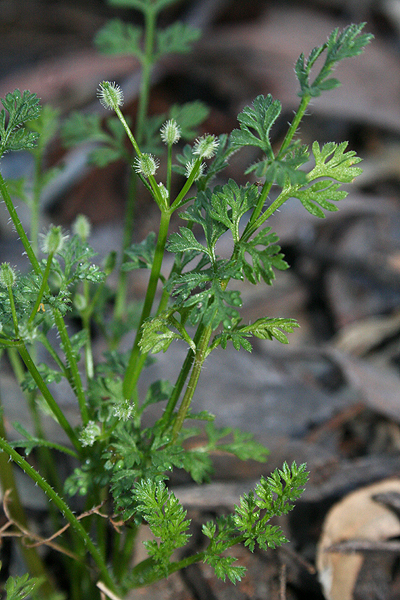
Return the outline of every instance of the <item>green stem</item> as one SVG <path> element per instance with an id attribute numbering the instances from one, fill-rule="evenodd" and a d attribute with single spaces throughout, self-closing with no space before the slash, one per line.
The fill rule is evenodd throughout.
<path id="1" fill-rule="evenodd" d="M 115 544 L 119 544 L 120 540 L 122 543 L 122 547 L 114 546 L 115 553 L 114 551 L 112 555 L 114 559 L 113 563 L 113 571 L 117 580 L 121 581 L 131 567 L 132 557 L 134 554 L 135 545 L 137 540 L 138 527 L 131 523 L 130 523 L 124 538 L 120 535 L 115 535 Z"/>
<path id="2" fill-rule="evenodd" d="M 300 123 L 303 118 L 309 103 L 311 99 L 311 95 L 304 95 L 301 100 L 299 107 L 283 141 L 277 156 L 282 157 L 287 149 L 291 143 L 293 138 L 299 127 Z"/>
<path id="3" fill-rule="evenodd" d="M 101 574 L 101 578 L 112 591 L 118 593 L 115 583 L 109 573 L 106 563 L 83 526 L 65 502 L 41 476 L 22 456 L 9 445 L 5 439 L 0 437 L 0 449 L 7 453 L 10 458 L 39 486 L 60 511 L 71 526 L 82 540 L 86 549 L 91 555 Z"/>
<path id="4" fill-rule="evenodd" d="M 212 334 L 212 329 L 209 325 L 204 328 L 194 358 L 194 363 L 186 389 L 177 413 L 172 432 L 172 436 L 170 444 L 174 443 L 182 427 L 192 400 L 200 375 L 203 364 L 207 356 L 208 343 Z"/>
<path id="5" fill-rule="evenodd" d="M 78 367 L 64 320 L 58 310 L 54 308 L 53 312 L 55 320 L 60 336 L 68 367 L 72 375 L 72 380 L 71 384 L 75 394 L 76 394 L 78 401 L 83 424 L 86 425 L 89 419 L 85 395 Z"/>
<path id="6" fill-rule="evenodd" d="M 47 387 L 29 354 L 24 343 L 22 343 L 17 347 L 23 361 L 28 369 L 36 384 L 61 427 L 62 427 L 79 454 L 81 453 L 81 446 L 77 438 L 75 433 Z"/>
<path id="7" fill-rule="evenodd" d="M 200 562 L 204 562 L 208 555 L 207 549 L 187 557 L 186 557 L 179 561 L 171 562 L 168 565 L 168 570 L 166 575 L 161 569 L 156 569 L 153 558 L 147 558 L 137 565 L 134 568 L 131 574 L 131 588 L 137 588 L 147 586 L 167 577 L 173 573 L 181 570 L 193 564 Z M 233 538 L 227 542 L 224 539 L 224 548 L 227 549 L 238 544 L 245 542 L 246 539 L 244 535 L 240 535 Z"/>
<path id="8" fill-rule="evenodd" d="M 42 155 L 40 152 L 34 152 L 34 158 L 35 164 L 33 186 L 33 195 L 31 207 L 30 232 L 30 235 L 33 252 L 37 255 L 38 251 L 38 238 L 40 215 L 40 198 L 42 186 L 42 171 L 41 167 Z"/>
<path id="9" fill-rule="evenodd" d="M 141 328 L 145 320 L 150 316 L 156 292 L 162 264 L 171 216 L 169 211 L 162 211 L 158 236 L 153 263 L 141 316 L 138 328 L 125 375 L 123 383 L 123 392 L 126 399 L 131 399 L 141 371 L 142 365 L 138 365 L 138 360 L 140 352 L 139 344 L 141 337 Z"/>
<path id="10" fill-rule="evenodd" d="M 276 158 L 283 157 L 286 151 L 290 145 L 303 117 L 311 99 L 311 96 L 307 95 L 302 97 L 299 107 L 281 145 L 279 151 L 276 156 Z M 260 225 L 255 223 L 259 217 L 272 187 L 272 182 L 265 181 L 258 202 L 242 235 L 242 239 L 245 241 L 249 239 L 253 233 L 257 230 Z M 270 216 L 281 204 L 273 203 L 268 210 L 268 216 Z M 272 213 L 270 210 L 273 205 L 274 207 Z M 261 224 L 267 220 L 263 218 Z"/>
<path id="11" fill-rule="evenodd" d="M 197 176 L 203 159 L 199 158 L 195 161 L 189 177 L 185 183 L 181 191 L 177 197 L 174 201 L 171 206 L 171 211 L 174 211 L 182 206 L 185 197 L 188 192 L 193 184 Z"/>
<path id="12" fill-rule="evenodd" d="M 185 383 L 188 377 L 194 361 L 195 355 L 192 349 L 189 349 L 169 399 L 161 420 L 164 425 L 164 432 L 171 422 L 172 415 L 180 396 Z M 196 348 L 203 333 L 204 327 L 200 324 L 193 339 L 196 346 Z"/>
<path id="13" fill-rule="evenodd" d="M 62 486 L 56 466 L 52 456 L 48 448 L 38 447 L 38 454 L 40 463 L 43 467 L 46 478 L 52 483 L 58 491 L 62 489 Z M 25 391 L 25 395 L 30 414 L 34 427 L 34 431 L 37 438 L 44 440 L 45 436 L 39 412 L 36 403 L 37 391 L 33 392 Z M 16 379 L 21 388 L 25 374 L 22 362 L 19 354 L 17 353 L 16 348 L 8 349 L 8 356 Z"/>
<path id="14" fill-rule="evenodd" d="M 16 337 L 20 336 L 19 335 L 19 331 L 18 320 L 15 307 L 14 298 L 11 285 L 7 285 L 7 289 L 9 297 L 12 316 L 15 334 Z"/>
<path id="15" fill-rule="evenodd" d="M 28 320 L 28 324 L 32 323 L 34 318 L 38 312 L 42 299 L 44 293 L 46 289 L 49 275 L 52 264 L 54 253 L 50 253 L 47 260 L 45 271 L 43 277 L 41 286 L 34 306 L 30 316 Z"/>
<path id="16" fill-rule="evenodd" d="M 124 220 L 123 236 L 121 252 L 122 260 L 124 260 L 124 255 L 132 240 L 136 193 L 137 185 L 137 178 L 136 174 L 132 169 L 130 177 L 129 190 Z M 114 320 L 121 319 L 126 308 L 127 283 L 128 281 L 128 272 L 119 269 L 118 280 L 116 296 L 114 308 Z"/>
<path id="17" fill-rule="evenodd" d="M 167 156 L 167 175 L 166 188 L 168 192 L 168 196 L 170 199 L 171 191 L 171 187 L 172 167 L 172 145 L 170 144 L 168 145 Z"/>
<path id="18" fill-rule="evenodd" d="M 151 74 L 154 61 L 154 53 L 155 31 L 157 12 L 148 4 L 144 12 L 145 24 L 145 49 L 142 61 L 142 76 L 139 101 L 137 116 L 136 135 L 140 144 L 143 140 L 143 135 L 148 106 L 151 81 Z"/>
<path id="19" fill-rule="evenodd" d="M 0 172 L 0 192 L 2 196 L 10 215 L 10 217 L 14 225 L 18 235 L 23 245 L 27 255 L 31 263 L 36 274 L 43 275 L 38 261 L 30 243 L 19 218 L 9 194 L 9 193 L 5 182 Z"/>
<path id="20" fill-rule="evenodd" d="M 12 502 L 8 508 L 11 516 L 15 521 L 27 530 L 28 526 L 25 512 L 21 502 L 15 480 L 12 464 L 4 452 L 0 452 L 0 480 L 3 493 L 8 490 L 12 490 Z M 35 577 L 43 577 L 43 582 L 41 587 L 41 591 L 45 597 L 54 594 L 55 589 L 52 584 L 52 581 L 40 557 L 36 548 L 30 548 L 21 543 L 20 548 L 30 574 Z M 0 413 L 0 437 L 5 439 L 6 433 L 4 425 L 3 415 Z"/>

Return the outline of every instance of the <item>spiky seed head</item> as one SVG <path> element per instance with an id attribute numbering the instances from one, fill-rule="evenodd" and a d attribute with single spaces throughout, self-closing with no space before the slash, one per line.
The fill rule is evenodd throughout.
<path id="1" fill-rule="evenodd" d="M 177 123 L 174 119 L 170 119 L 164 123 L 160 130 L 160 135 L 162 140 L 166 145 L 171 146 L 177 143 L 181 137 L 181 130 Z"/>
<path id="2" fill-rule="evenodd" d="M 159 160 L 152 155 L 144 153 L 140 156 L 136 157 L 133 165 L 136 173 L 141 174 L 148 179 L 150 176 L 154 176 L 159 165 Z"/>
<path id="3" fill-rule="evenodd" d="M 219 145 L 219 140 L 213 135 L 207 134 L 197 139 L 196 140 L 193 149 L 193 153 L 201 158 L 208 159 L 212 157 L 215 153 Z"/>
<path id="4" fill-rule="evenodd" d="M 192 174 L 194 168 L 197 161 L 195 160 L 190 160 L 185 164 L 186 178 L 189 179 L 189 178 Z M 195 180 L 197 180 L 203 175 L 205 168 L 205 163 L 200 163 L 197 174 L 196 173 Z"/>
<path id="5" fill-rule="evenodd" d="M 49 230 L 46 234 L 41 234 L 41 245 L 42 251 L 46 254 L 54 254 L 59 253 L 62 249 L 66 240 L 68 239 L 68 234 L 63 234 L 61 226 L 51 226 Z"/>
<path id="6" fill-rule="evenodd" d="M 7 288 L 11 287 L 15 284 L 16 280 L 16 275 L 15 270 L 11 267 L 9 263 L 5 262 L 0 265 L 0 286 Z"/>
<path id="7" fill-rule="evenodd" d="M 124 98 L 123 93 L 119 85 L 114 82 L 104 81 L 100 83 L 97 92 L 97 96 L 100 102 L 104 108 L 112 110 L 116 110 L 117 107 L 121 107 L 124 102 Z"/>
<path id="8" fill-rule="evenodd" d="M 91 229 L 91 224 L 88 218 L 84 214 L 79 214 L 76 218 L 74 223 L 72 227 L 73 233 L 79 236 L 82 241 L 86 241 L 90 235 Z"/>

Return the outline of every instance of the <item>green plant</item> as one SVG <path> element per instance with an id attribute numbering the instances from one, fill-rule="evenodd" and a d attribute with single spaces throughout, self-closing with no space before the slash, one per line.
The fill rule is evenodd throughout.
<path id="1" fill-rule="evenodd" d="M 311 151 L 294 138 L 311 99 L 340 84 L 330 74 L 340 60 L 360 54 L 372 36 L 362 33 L 363 24 L 332 32 L 328 41 L 297 61 L 295 70 L 300 86 L 300 104 L 279 151 L 272 150 L 269 133 L 281 110 L 280 102 L 260 95 L 238 115 L 240 127 L 229 135 L 204 135 L 184 147 L 173 166 L 172 147 L 181 138 L 192 139 L 206 111 L 199 102 L 172 108 L 169 115 L 146 117 L 151 67 L 162 54 L 186 51 L 199 34 L 179 23 L 162 32 L 155 29 L 157 13 L 174 0 L 119 0 L 113 3 L 141 9 L 145 18 L 145 31 L 113 20 L 96 38 L 103 52 L 137 54 L 143 65 L 143 82 L 135 134 L 121 112 L 123 96 L 118 85 L 102 81 L 97 92 L 101 103 L 115 112 L 104 130 L 97 116 L 72 115 L 62 129 L 67 145 L 91 139 L 102 143 L 91 158 L 99 165 L 123 157 L 133 166 L 120 266 L 113 252 L 101 267 L 93 263 L 94 252 L 88 247 L 89 224 L 83 216 L 76 221 L 72 238 L 53 225 L 41 239 L 38 234 L 40 192 L 54 172 L 42 171 L 47 141 L 56 130 L 58 114 L 46 107 L 41 111 L 37 95 L 16 90 L 1 100 L 4 108 L 0 113 L 1 153 L 26 149 L 35 156 L 35 178 L 32 187 L 23 180 L 6 184 L 0 174 L 0 190 L 32 269 L 23 276 L 4 262 L 0 268 L 1 347 L 6 351 L 27 399 L 35 432 L 14 424 L 23 439 L 17 442 L 7 442 L 3 423 L 0 434 L 2 488 L 12 490 L 13 501 L 8 508 L 9 524 L 26 533 L 26 519 L 13 482 L 10 458 L 49 496 L 55 531 L 66 521 L 70 528 L 56 541 L 70 578 L 69 598 L 76 600 L 102 593 L 123 597 L 129 589 L 150 584 L 194 562 L 206 561 L 222 579 L 240 580 L 245 571 L 223 552 L 241 542 L 252 550 L 274 548 L 286 541 L 280 528 L 269 524 L 271 517 L 291 511 L 307 480 L 306 465 L 285 464 L 241 499 L 233 513 L 202 526 L 208 544 L 203 551 L 174 561 L 173 553 L 187 544 L 189 523 L 185 511 L 166 484 L 172 468 L 184 468 L 198 484 L 209 479 L 213 470 L 209 454 L 215 447 L 244 459 L 265 460 L 268 451 L 250 436 L 229 428 L 217 429 L 212 414 L 195 412 L 190 404 L 205 360 L 215 348 L 232 343 L 236 350 L 252 351 L 251 337 L 288 342 L 286 335 L 298 326 L 294 319 L 263 317 L 248 325 L 241 323 L 241 293 L 228 287 L 232 279 L 272 285 L 275 270 L 288 268 L 267 219 L 289 198 L 297 198 L 309 212 L 320 218 L 348 193 L 340 188 L 360 173 L 359 158 L 343 143 L 313 144 Z M 137 382 L 152 353 L 165 352 L 175 339 L 187 344 L 188 351 L 176 382 L 155 381 L 143 399 L 138 396 Z M 141 180 L 160 210 L 159 231 L 137 244 L 131 244 L 136 180 Z M 225 168 L 232 154 L 248 144 L 260 149 L 260 160 L 246 170 L 264 183 L 241 186 L 231 179 L 223 186 L 211 187 L 214 176 Z M 126 300 L 126 278 L 129 271 L 140 268 L 150 269 L 147 291 L 139 317 Z M 67 380 L 80 408 L 81 425 L 74 429 L 58 404 L 48 384 Z M 45 405 L 68 437 L 68 446 L 45 439 L 40 410 Z M 131 557 L 137 531 L 146 522 L 156 539 L 146 542 L 148 558 L 132 568 Z M 31 202 L 34 226 L 28 236 L 21 224 L 9 191 Z M 94 321 L 109 345 L 103 362 L 94 364 L 89 332 Z M 57 452 L 71 456 L 78 464 L 65 482 L 59 481 L 55 461 Z M 151 403 L 165 402 L 164 414 L 150 427 L 142 427 L 142 418 Z M 24 548 L 26 561 L 34 577 L 47 573 L 33 548 Z M 184 443 L 200 431 L 198 427 L 187 427 L 187 421 L 205 422 L 206 443 L 191 449 Z M 77 517 L 63 497 L 78 494 L 85 498 L 85 512 Z M 158 157 L 162 142 L 166 148 L 167 174 L 165 184 L 157 180 Z M 228 232 L 232 239 L 232 254 L 228 259 L 218 256 L 218 240 Z M 137 329 L 131 350 L 124 354 L 117 347 L 128 328 Z M 70 336 L 65 322 L 71 312 L 80 319 L 82 330 Z M 178 209 L 185 225 L 169 236 L 170 218 Z M 107 277 L 117 268 L 120 280 L 116 294 L 107 285 Z M 166 252 L 176 257 L 168 277 L 161 269 Z M 47 364 L 38 364 L 37 345 L 42 344 L 51 358 Z M 59 348 L 52 346 L 47 335 L 53 327 L 59 332 Z M 173 196 L 171 184 L 173 170 L 180 178 L 181 190 Z M 51 577 L 47 577 L 41 597 L 53 598 Z M 35 467 L 16 448 L 36 453 Z M 312 81 L 311 71 L 320 56 L 323 64 Z M 273 201 L 268 200 L 272 185 L 279 190 Z M 84 378 L 77 364 L 83 355 L 85 369 Z M 156 304 L 156 289 L 160 281 L 163 293 Z M 113 320 L 107 317 L 109 305 L 114 306 Z M 126 136 L 134 150 L 125 149 Z M 22 586 L 20 579 L 6 585 Z"/>

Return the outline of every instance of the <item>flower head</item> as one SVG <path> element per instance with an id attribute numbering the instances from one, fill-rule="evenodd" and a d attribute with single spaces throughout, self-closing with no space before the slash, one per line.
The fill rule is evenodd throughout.
<path id="1" fill-rule="evenodd" d="M 190 161 L 189 161 L 185 164 L 186 176 L 187 179 L 191 176 L 194 168 L 197 161 L 196 160 L 192 160 Z M 200 163 L 198 170 L 198 171 L 195 177 L 195 181 L 197 180 L 203 175 L 205 167 L 205 163 Z"/>
<path id="2" fill-rule="evenodd" d="M 8 288 L 13 286 L 16 280 L 16 275 L 15 270 L 11 267 L 9 263 L 5 262 L 0 265 L 0 286 L 3 287 Z"/>
<path id="3" fill-rule="evenodd" d="M 108 81 L 104 81 L 100 83 L 97 92 L 97 96 L 100 102 L 104 108 L 114 110 L 118 107 L 122 107 L 124 100 L 123 93 L 119 85 L 114 82 L 112 83 Z"/>
<path id="4" fill-rule="evenodd" d="M 135 170 L 138 174 L 142 174 L 144 177 L 149 178 L 150 176 L 154 176 L 159 165 L 159 160 L 152 155 L 146 153 L 136 157 L 133 165 Z"/>
<path id="5" fill-rule="evenodd" d="M 164 123 L 160 130 L 161 139 L 166 145 L 171 146 L 179 141 L 181 134 L 181 130 L 177 123 L 174 119 L 170 119 Z"/>
<path id="6" fill-rule="evenodd" d="M 73 224 L 73 232 L 80 237 L 82 241 L 86 241 L 90 234 L 91 230 L 91 225 L 89 220 L 84 214 L 78 214 L 75 221 Z"/>
<path id="7" fill-rule="evenodd" d="M 81 431 L 79 439 L 83 447 L 86 446 L 92 446 L 97 438 L 99 437 L 101 432 L 100 428 L 94 421 L 90 420 L 87 424 Z"/>
<path id="8" fill-rule="evenodd" d="M 64 246 L 64 242 L 68 239 L 68 234 L 63 234 L 61 226 L 51 226 L 49 230 L 46 234 L 41 234 L 41 245 L 42 251 L 46 254 L 54 254 L 60 252 Z"/>
<path id="9" fill-rule="evenodd" d="M 193 149 L 193 154 L 197 155 L 201 158 L 208 159 L 212 157 L 215 153 L 219 145 L 219 140 L 213 135 L 207 134 L 197 139 L 196 140 Z"/>
<path id="10" fill-rule="evenodd" d="M 113 407 L 115 408 L 113 410 L 113 415 L 119 419 L 120 420 L 125 421 L 129 420 L 134 412 L 134 405 L 128 400 L 126 400 Z"/>

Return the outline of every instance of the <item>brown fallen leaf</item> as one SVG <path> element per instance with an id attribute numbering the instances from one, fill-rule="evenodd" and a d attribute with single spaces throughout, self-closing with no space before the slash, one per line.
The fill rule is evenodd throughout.
<path id="1" fill-rule="evenodd" d="M 400 521 L 393 511 L 372 499 L 374 495 L 390 492 L 400 493 L 400 479 L 389 479 L 358 490 L 348 495 L 334 506 L 329 512 L 325 520 L 322 533 L 318 547 L 316 563 L 320 582 L 327 600 L 353 600 L 353 592 L 364 559 L 362 553 L 348 554 L 327 551 L 330 547 L 336 544 L 350 540 L 360 540 L 381 541 L 400 535 Z"/>

